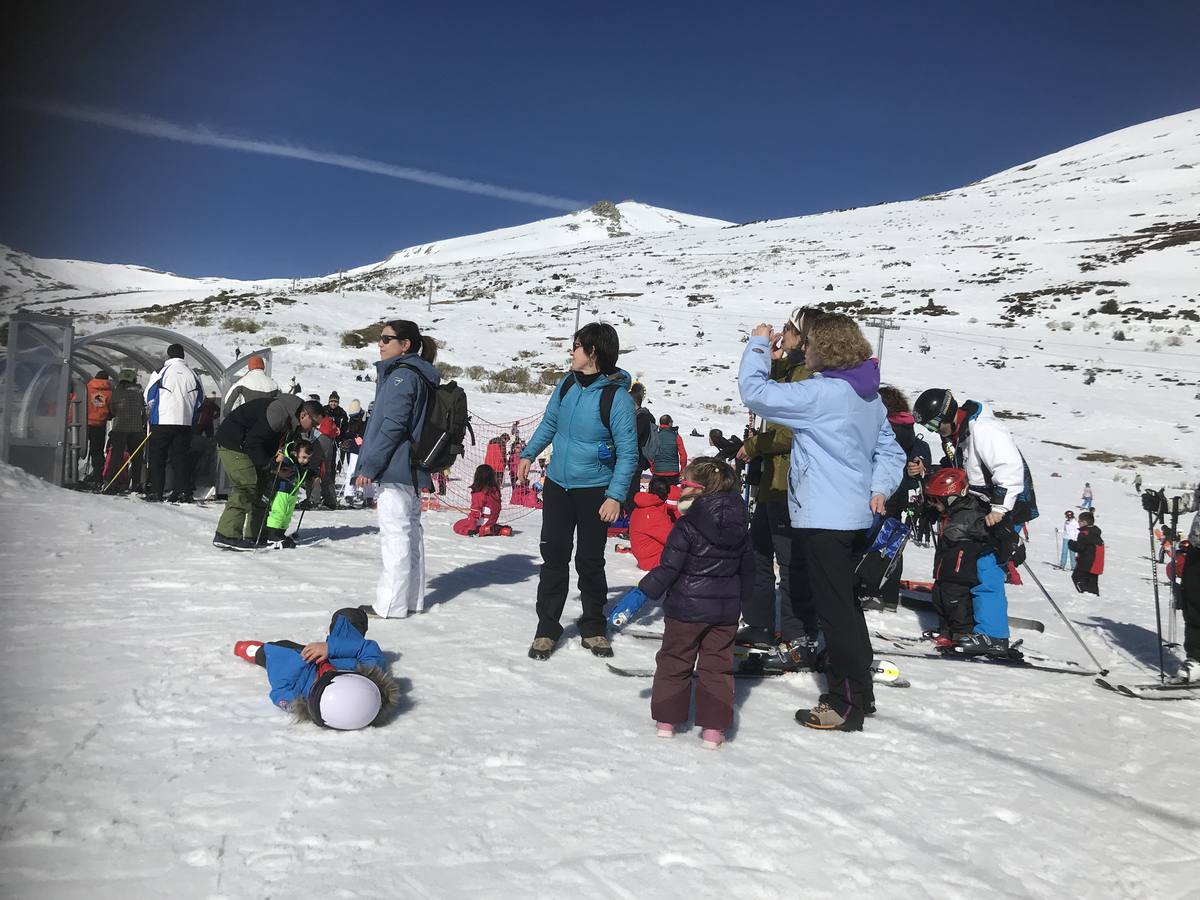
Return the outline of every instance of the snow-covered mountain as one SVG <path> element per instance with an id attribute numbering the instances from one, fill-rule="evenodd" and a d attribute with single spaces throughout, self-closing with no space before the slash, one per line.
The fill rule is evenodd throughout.
<path id="1" fill-rule="evenodd" d="M 474 259 L 489 259 L 517 255 L 540 254 L 578 245 L 636 236 L 656 235 L 689 229 L 723 227 L 731 224 L 721 220 L 675 212 L 631 201 L 616 204 L 601 200 L 588 209 L 523 225 L 409 247 L 395 252 L 382 262 L 351 270 L 351 275 L 393 268 L 407 268 Z"/>

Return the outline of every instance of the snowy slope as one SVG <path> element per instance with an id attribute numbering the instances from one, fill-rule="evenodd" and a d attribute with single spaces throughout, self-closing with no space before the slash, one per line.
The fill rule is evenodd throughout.
<path id="1" fill-rule="evenodd" d="M 0 704 L 7 740 L 0 745 L 0 893 L 22 896 L 254 897 L 325 891 L 339 896 L 842 897 L 884 892 L 889 896 L 1192 897 L 1199 863 L 1194 754 L 1200 702 L 1146 703 L 1103 693 L 1084 678 L 933 661 L 898 660 L 914 687 L 879 691 L 880 711 L 861 735 L 816 735 L 793 724 L 794 709 L 814 702 L 820 683 L 808 675 L 739 688 L 736 732 L 720 754 L 700 752 L 694 732 L 667 743 L 652 738 L 646 682 L 614 678 L 573 639 L 546 665 L 523 656 L 533 633 L 539 516 L 524 517 L 508 542 L 455 538 L 449 512 L 426 516 L 430 612 L 371 628 L 409 688 L 409 711 L 383 731 L 343 735 L 293 728 L 268 703 L 261 673 L 228 652 L 241 637 L 317 639 L 333 608 L 371 600 L 379 545 L 369 512 L 309 513 L 303 528 L 331 541 L 293 554 L 230 556 L 208 547 L 219 508 L 171 508 L 56 491 L 6 469 L 0 472 L 0 619 L 9 637 Z M 1003 409 L 1034 474 L 1043 516 L 1031 525 L 1030 561 L 1095 654 L 1121 678 L 1149 681 L 1156 659 L 1146 520 L 1130 484 L 1136 471 L 1153 487 L 1200 480 L 1196 449 L 1200 256 L 1190 223 L 1197 219 L 1200 115 L 1191 112 L 1124 130 L 933 198 L 732 228 L 699 228 L 437 261 L 267 289 L 242 286 L 219 302 L 204 285 L 97 298 L 80 283 L 23 300 L 30 308 L 75 310 L 82 331 L 142 320 L 146 306 L 226 359 L 236 346 L 273 344 L 276 377 L 368 403 L 374 387 L 353 380 L 376 351 L 343 346 L 343 333 L 395 316 L 413 317 L 440 340 L 445 365 L 562 369 L 580 296 L 583 319 L 611 320 L 622 336 L 622 365 L 647 381 L 653 411 L 672 413 L 682 432 L 744 428 L 734 377 L 745 331 L 799 303 L 834 303 L 865 320 L 888 309 L 901 330 L 886 333 L 884 377 L 911 392 L 939 383 Z M 1108 548 L 1102 598 L 1081 597 L 1055 569 L 1054 529 L 1090 480 Z M 1046 634 L 1022 634 L 1036 651 L 1087 660 L 1033 585 L 1011 589 L 1012 612 L 1046 621 Z M 499 423 L 541 410 L 546 393 L 488 393 L 489 377 L 462 374 L 476 416 Z M 618 636 L 618 663 L 652 666 L 655 645 Z M 608 555 L 612 597 L 638 578 L 627 556 Z M 878 628 L 912 633 L 920 624 L 906 613 L 871 615 Z M 928 552 L 907 554 L 907 575 L 928 573 Z M 231 330 L 226 314 L 254 318 L 258 333 Z M 422 278 L 442 280 L 427 314 Z M 689 453 L 704 453 L 704 439 L 687 437 Z M 1113 299 L 1118 313 L 1092 312 Z"/>
<path id="2" fill-rule="evenodd" d="M 720 220 L 675 212 L 631 201 L 614 204 L 602 201 L 585 210 L 524 225 L 410 247 L 396 252 L 382 262 L 351 270 L 348 274 L 352 275 L 393 268 L 407 268 L 474 259 L 492 259 L 505 256 L 539 254 L 577 245 L 634 236 L 651 235 L 697 228 L 718 228 L 731 224 Z"/>

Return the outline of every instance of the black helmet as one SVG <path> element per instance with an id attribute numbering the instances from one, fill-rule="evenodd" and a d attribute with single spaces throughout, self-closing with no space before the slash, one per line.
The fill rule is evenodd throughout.
<path id="1" fill-rule="evenodd" d="M 916 421 L 930 431 L 936 431 L 943 421 L 952 421 L 959 407 L 948 389 L 932 388 L 923 392 L 914 403 L 912 412 Z"/>

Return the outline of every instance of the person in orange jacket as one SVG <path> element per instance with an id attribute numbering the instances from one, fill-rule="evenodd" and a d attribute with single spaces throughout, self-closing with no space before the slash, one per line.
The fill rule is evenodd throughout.
<path id="1" fill-rule="evenodd" d="M 667 500 L 672 486 L 667 479 L 655 476 L 651 478 L 646 491 L 637 493 L 634 498 L 634 510 L 630 517 L 629 532 L 631 550 L 637 561 L 638 568 L 647 571 L 654 569 L 659 563 L 668 536 L 675 521 L 677 508 L 668 505 Z"/>
<path id="2" fill-rule="evenodd" d="M 111 417 L 110 406 L 113 390 L 107 373 L 101 369 L 87 385 L 87 435 L 89 450 L 90 471 L 87 480 L 99 483 L 104 466 L 105 444 L 108 423 Z"/>

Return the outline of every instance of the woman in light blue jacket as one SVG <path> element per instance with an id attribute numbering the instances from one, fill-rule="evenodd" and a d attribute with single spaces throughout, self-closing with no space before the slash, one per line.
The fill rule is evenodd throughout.
<path id="1" fill-rule="evenodd" d="M 790 521 L 807 562 L 810 582 L 828 653 L 828 690 L 815 708 L 798 710 L 796 717 L 801 724 L 818 729 L 861 730 L 864 716 L 875 708 L 871 674 L 872 653 L 869 633 L 854 591 L 854 571 L 875 513 L 884 514 L 884 503 L 900 483 L 906 458 L 896 441 L 878 392 L 880 368 L 858 326 L 847 315 L 827 314 L 815 321 L 806 344 L 806 365 L 816 375 L 802 382 L 784 383 L 770 381 L 770 349 L 777 337 L 771 325 L 755 327 L 741 362 L 738 381 L 742 400 L 755 414 L 793 429 L 788 498 Z"/>
<path id="2" fill-rule="evenodd" d="M 542 565 L 537 596 L 538 628 L 528 656 L 542 661 L 550 657 L 563 630 L 560 621 L 569 588 L 569 570 L 574 534 L 579 532 L 575 561 L 584 613 L 577 622 L 584 647 L 597 656 L 612 657 L 603 610 L 607 597 L 604 555 L 608 525 L 617 519 L 639 465 L 635 407 L 630 392 L 630 375 L 617 367 L 619 343 L 616 331 L 608 324 L 590 323 L 575 334 L 571 358 L 571 371 L 555 386 L 542 421 L 521 454 L 517 470 L 518 481 L 525 481 L 532 461 L 552 442 L 553 452 L 542 493 L 543 517 L 541 536 Z"/>

